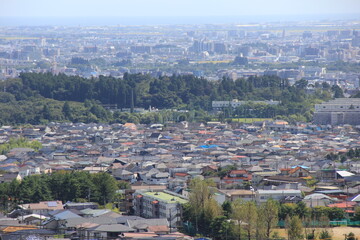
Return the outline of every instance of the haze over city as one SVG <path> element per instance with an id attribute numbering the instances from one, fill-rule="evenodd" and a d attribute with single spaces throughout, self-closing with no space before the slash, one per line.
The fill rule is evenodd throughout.
<path id="1" fill-rule="evenodd" d="M 53 25 L 114 25 L 118 24 L 125 25 L 158 24 L 175 24 L 226 23 L 260 21 L 279 21 L 320 20 L 329 19 L 333 20 L 358 18 L 360 14 L 360 1 L 354 0 L 346 0 L 342 1 L 334 0 L 305 0 L 301 1 L 291 0 L 273 0 L 269 1 L 265 0 L 244 1 L 228 0 L 221 1 L 209 0 L 196 0 L 198 1 L 185 0 L 181 1 L 177 0 L 173 1 L 157 0 L 152 1 L 144 0 L 124 1 L 110 0 L 98 1 L 72 0 L 57 1 L 35 0 L 36 1 L 18 0 L 7 1 L 5 0 L 0 0 L 0 25 Z"/>

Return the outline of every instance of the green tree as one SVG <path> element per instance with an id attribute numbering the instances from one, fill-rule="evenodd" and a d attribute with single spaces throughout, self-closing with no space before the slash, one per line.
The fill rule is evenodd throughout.
<path id="1" fill-rule="evenodd" d="M 211 221 L 210 228 L 212 233 L 211 235 L 214 240 L 222 240 L 231 239 L 233 234 L 232 233 L 232 227 L 229 219 L 228 219 L 224 216 L 217 216 Z"/>
<path id="2" fill-rule="evenodd" d="M 294 210 L 295 211 L 295 215 L 296 215 L 301 219 L 305 219 L 306 215 L 307 217 L 309 213 L 309 209 L 307 208 L 305 203 L 301 201 L 297 203 Z"/>
<path id="3" fill-rule="evenodd" d="M 355 234 L 352 232 L 350 232 L 347 236 L 347 240 L 355 240 L 356 238 L 355 239 Z"/>
<path id="4" fill-rule="evenodd" d="M 331 240 L 332 238 L 331 234 L 330 233 L 327 229 L 323 229 L 319 234 L 319 239 Z"/>
<path id="5" fill-rule="evenodd" d="M 336 84 L 332 86 L 331 90 L 332 90 L 334 94 L 334 98 L 344 98 L 343 90 L 337 85 Z"/>
<path id="6" fill-rule="evenodd" d="M 43 107 L 42 112 L 42 117 L 47 120 L 51 120 L 52 119 L 52 115 L 49 107 L 46 103 Z"/>
<path id="7" fill-rule="evenodd" d="M 63 106 L 62 110 L 63 116 L 64 114 L 65 119 L 70 120 L 72 120 L 72 111 L 70 105 L 68 101 L 66 101 Z"/>
<path id="8" fill-rule="evenodd" d="M 97 202 L 105 204 L 111 202 L 115 195 L 118 188 L 116 180 L 109 174 L 107 173 L 102 172 L 91 175 L 92 181 L 95 186 L 95 192 L 94 194 L 97 199 Z"/>
<path id="9" fill-rule="evenodd" d="M 229 201 L 224 201 L 224 203 L 222 205 L 223 212 L 225 216 L 229 218 L 231 216 L 232 210 L 231 202 Z"/>
<path id="10" fill-rule="evenodd" d="M 262 221 L 264 225 L 265 229 L 265 233 L 266 239 L 270 239 L 272 229 L 277 226 L 278 220 L 279 205 L 276 201 L 272 199 L 268 199 L 265 203 L 261 204 L 261 205 L 259 209 L 259 221 Z"/>
<path id="11" fill-rule="evenodd" d="M 303 239 L 303 227 L 301 219 L 297 216 L 291 216 L 293 217 L 288 217 L 286 221 L 286 226 L 288 237 L 289 240 L 299 240 Z"/>
<path id="12" fill-rule="evenodd" d="M 280 205 L 279 214 L 279 219 L 282 220 L 287 220 L 285 219 L 289 216 L 293 216 L 295 213 L 295 209 L 296 205 L 291 203 L 285 203 Z"/>
<path id="13" fill-rule="evenodd" d="M 185 207 L 185 211 L 186 213 L 185 220 L 191 221 L 195 225 L 197 233 L 198 231 L 206 235 L 211 235 L 211 229 L 209 229 L 211 221 L 216 217 L 221 216 L 222 212 L 221 206 L 213 199 L 213 195 L 210 190 L 210 186 L 214 185 L 212 182 L 209 182 L 196 178 L 190 181 L 189 189 L 190 187 L 189 202 Z"/>
<path id="14" fill-rule="evenodd" d="M 232 206 L 233 212 L 233 218 L 237 220 L 240 224 L 244 222 L 243 228 L 245 231 L 247 235 L 248 240 L 251 240 L 254 236 L 256 232 L 258 219 L 258 213 L 257 208 L 255 202 L 251 201 L 243 202 L 239 201 L 235 201 Z"/>

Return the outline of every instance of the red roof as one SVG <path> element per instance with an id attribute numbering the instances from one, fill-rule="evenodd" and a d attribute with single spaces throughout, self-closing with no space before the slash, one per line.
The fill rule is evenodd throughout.
<path id="1" fill-rule="evenodd" d="M 289 171 L 289 175 L 290 174 L 294 173 L 300 169 L 301 169 L 301 167 L 297 167 L 292 169 Z"/>
<path id="2" fill-rule="evenodd" d="M 233 175 L 234 173 L 234 175 L 243 174 L 247 174 L 247 171 L 245 170 L 234 170 L 230 171 L 229 175 Z"/>
<path id="3" fill-rule="evenodd" d="M 281 168 L 280 171 L 290 171 L 292 169 L 290 168 Z"/>
<path id="4" fill-rule="evenodd" d="M 238 180 L 242 180 L 247 181 L 252 180 L 252 175 L 248 175 L 247 177 L 232 177 L 226 176 L 222 179 L 226 181 L 232 180 L 233 181 Z"/>
<path id="5" fill-rule="evenodd" d="M 349 202 L 350 201 L 346 202 L 336 203 L 328 205 L 328 207 L 332 207 L 345 208 L 352 208 L 358 203 L 354 202 Z"/>
<path id="6" fill-rule="evenodd" d="M 175 173 L 175 176 L 184 177 L 190 175 L 187 173 Z"/>

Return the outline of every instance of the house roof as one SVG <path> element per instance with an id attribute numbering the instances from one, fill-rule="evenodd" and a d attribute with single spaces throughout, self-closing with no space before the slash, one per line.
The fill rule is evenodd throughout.
<path id="1" fill-rule="evenodd" d="M 85 214 L 95 216 L 93 217 L 100 216 L 109 212 L 111 211 L 107 209 L 91 209 L 87 208 L 89 209 L 80 210 L 81 212 Z"/>
<path id="2" fill-rule="evenodd" d="M 125 224 L 127 221 L 128 220 L 143 220 L 145 219 L 139 216 L 122 216 L 117 218 L 116 219 L 117 223 L 121 224 Z"/>
<path id="3" fill-rule="evenodd" d="M 94 228 L 93 231 L 100 232 L 134 232 L 135 230 L 133 228 L 126 226 L 122 224 L 112 224 L 110 225 L 101 225 L 97 227 Z"/>
<path id="4" fill-rule="evenodd" d="M 132 220 L 128 220 L 127 223 L 128 226 L 135 229 L 145 229 L 150 226 L 169 226 L 169 224 L 166 218 L 161 218 L 157 219 L 150 219 Z"/>
<path id="5" fill-rule="evenodd" d="M 158 225 L 156 226 L 150 226 L 148 227 L 148 231 L 153 232 L 167 232 L 169 231 L 169 227 L 166 225 Z"/>
<path id="6" fill-rule="evenodd" d="M 336 171 L 336 173 L 340 175 L 342 177 L 349 177 L 354 175 L 356 175 L 352 173 L 347 171 Z"/>
<path id="7" fill-rule="evenodd" d="M 180 177 L 184 177 L 190 175 L 188 173 L 184 173 L 178 172 L 180 173 L 176 173 L 173 175 Z"/>
<path id="8" fill-rule="evenodd" d="M 246 195 L 254 195 L 254 192 L 250 190 L 220 190 L 220 192 L 222 192 L 226 194 L 228 196 Z"/>
<path id="9" fill-rule="evenodd" d="M 355 202 L 348 201 L 344 202 L 331 204 L 328 205 L 328 207 L 332 207 L 345 208 L 350 208 L 354 207 L 357 203 Z"/>
<path id="10" fill-rule="evenodd" d="M 130 233 L 125 233 L 123 234 L 126 239 L 130 238 L 131 239 L 143 239 L 141 238 L 148 239 L 156 239 L 158 236 L 158 234 L 156 234 L 153 232 L 130 232 L 132 233 L 128 232 Z"/>
<path id="11" fill-rule="evenodd" d="M 91 217 L 89 218 L 74 218 L 66 220 L 67 224 L 66 222 L 67 227 L 73 227 L 80 226 L 80 227 L 84 224 L 89 223 L 98 224 L 96 225 L 109 224 L 118 224 L 118 220 L 117 222 L 116 218 L 106 217 Z M 86 226 L 88 225 L 85 225 L 82 227 Z"/>
<path id="12" fill-rule="evenodd" d="M 351 201 L 358 202 L 360 202 L 360 194 L 357 195 L 351 199 Z"/>
<path id="13" fill-rule="evenodd" d="M 315 200 L 328 199 L 332 199 L 332 198 L 324 194 L 318 193 L 313 193 L 315 194 L 311 194 L 304 197 L 304 200 Z"/>
<path id="14" fill-rule="evenodd" d="M 23 209 L 36 210 L 54 210 L 63 209 L 63 206 L 62 201 L 44 201 L 42 202 L 36 203 L 32 203 L 19 205 L 19 207 Z"/>
<path id="15" fill-rule="evenodd" d="M 80 218 L 82 217 L 78 215 L 69 210 L 64 210 L 66 211 L 63 211 L 59 213 L 54 215 L 55 219 L 67 219 L 76 218 Z"/>
<path id="16" fill-rule="evenodd" d="M 247 171 L 245 170 L 231 170 L 229 174 L 230 175 L 236 174 L 234 175 L 241 174 L 247 174 Z"/>

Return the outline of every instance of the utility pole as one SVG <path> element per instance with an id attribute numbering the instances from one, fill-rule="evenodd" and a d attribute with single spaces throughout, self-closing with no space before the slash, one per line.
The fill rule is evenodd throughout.
<path id="1" fill-rule="evenodd" d="M 172 219 L 170 218 L 172 218 L 171 211 L 171 207 L 169 210 L 170 221 L 169 222 L 169 226 L 170 230 L 169 228 L 171 234 L 171 230 L 172 224 L 171 223 Z"/>

